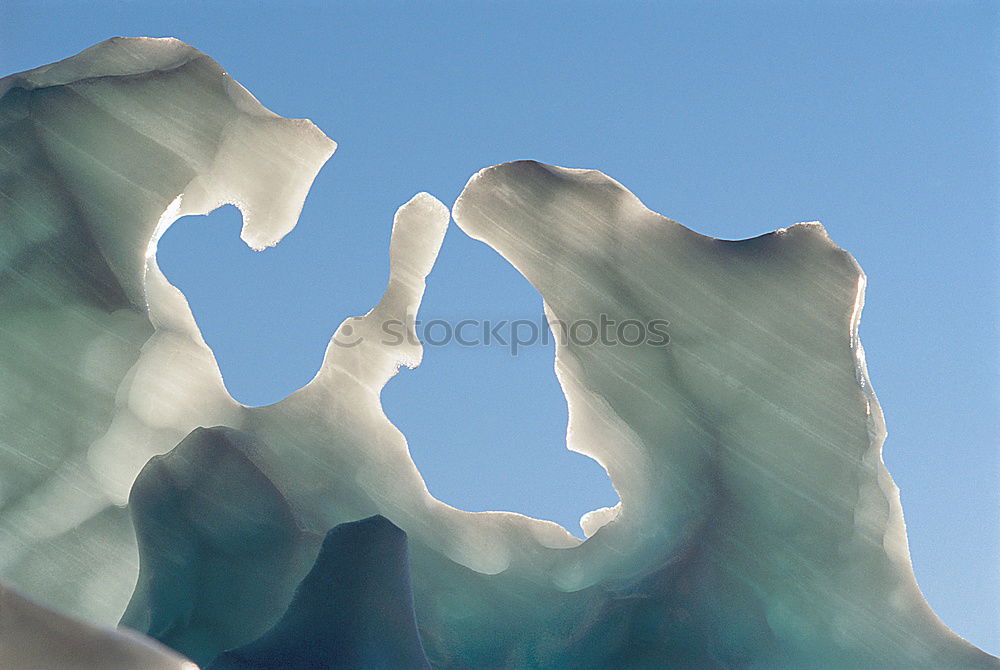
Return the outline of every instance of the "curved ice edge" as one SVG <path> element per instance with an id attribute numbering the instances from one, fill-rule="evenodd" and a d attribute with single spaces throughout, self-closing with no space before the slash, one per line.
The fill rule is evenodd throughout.
<path id="1" fill-rule="evenodd" d="M 12 670 L 61 670 L 71 668 L 75 670 L 198 670 L 198 666 L 156 641 L 135 631 L 124 628 L 116 630 L 101 628 L 64 615 L 34 602 L 7 585 L 0 583 L 0 664 Z"/>
<path id="2" fill-rule="evenodd" d="M 792 233 L 795 231 L 802 230 L 806 228 L 808 226 L 794 226 L 788 229 L 784 229 L 781 231 L 777 231 L 761 237 L 767 237 L 771 235 L 783 235 L 787 234 Z M 276 236 L 272 236 L 269 238 L 264 238 L 264 242 L 267 239 L 272 239 L 275 243 L 279 238 L 280 240 L 280 235 Z M 600 173 L 596 171 L 580 171 L 582 172 L 589 173 L 592 175 L 600 175 Z M 857 366 L 857 361 L 859 357 L 859 354 L 857 349 L 854 350 L 855 356 L 856 368 Z M 860 313 L 860 307 L 856 308 L 856 313 L 859 319 Z M 739 242 L 741 241 L 735 242 L 738 244 L 742 242 L 744 243 L 750 241 L 750 240 L 746 240 Z M 456 211 L 458 207 L 459 202 L 456 202 Z M 606 180 L 613 181 L 608 178 L 605 177 Z M 863 362 L 862 364 L 862 368 L 861 372 L 863 373 Z M 553 168 L 553 170 L 558 170 L 558 168 Z M 753 239 L 760 239 L 758 238 L 751 238 L 751 241 Z M 495 169 L 493 168 L 489 168 L 486 170 Z M 263 241 L 261 240 L 257 240 L 257 242 Z M 859 285 L 859 290 L 860 292 L 861 288 Z M 861 379 L 859 379 L 859 383 L 861 383 Z M 715 239 L 713 238 L 705 238 L 708 239 Z M 503 167 L 501 166 L 494 166 L 497 167 Z M 55 79 L 56 82 L 59 79 Z M 613 183 L 617 184 L 617 181 Z M 557 365 L 558 363 L 558 358 L 557 360 Z M 1 88 L 0 88 L 1 91 L 3 89 Z M 539 164 L 534 164 L 537 165 L 541 165 Z M 518 516 L 516 515 L 511 515 L 514 516 Z M 8 84 L 4 84 L 5 86 Z M 470 180 L 471 184 L 472 180 Z M 729 241 L 725 241 L 723 242 L 727 242 Z M 889 483 L 891 484 L 891 480 Z M 487 171 L 482 171 L 485 172 Z M 464 196 L 464 191 L 463 194 Z M 700 236 L 703 237 L 705 236 Z"/>

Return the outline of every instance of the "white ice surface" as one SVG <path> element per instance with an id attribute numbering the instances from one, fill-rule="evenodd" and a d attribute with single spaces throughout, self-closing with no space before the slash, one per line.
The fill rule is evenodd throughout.
<path id="1" fill-rule="evenodd" d="M 601 173 L 520 162 L 488 168 L 472 178 L 451 213 L 460 228 L 505 256 L 543 295 L 549 320 L 668 319 L 671 341 L 667 347 L 579 346 L 557 335 L 556 371 L 570 407 L 567 446 L 603 464 L 622 499 L 618 508 L 593 512 L 581 521 L 590 539 L 582 543 L 556 524 L 505 512 L 467 513 L 430 496 L 400 434 L 383 413 L 378 394 L 400 366 L 420 363 L 420 345 L 390 346 L 379 337 L 384 324 L 416 313 L 450 216 L 446 207 L 428 194 L 417 195 L 396 214 L 391 247 L 391 276 L 384 297 L 369 313 L 340 325 L 316 378 L 283 402 L 263 408 L 244 408 L 229 396 L 183 296 L 156 266 L 155 242 L 174 219 L 234 202 L 244 214 L 243 240 L 256 249 L 275 244 L 294 227 L 309 185 L 336 145 L 310 122 L 274 116 L 203 54 L 175 40 L 115 39 L 66 61 L 0 80 L 4 114 L 0 118 L 0 376 L 0 576 L 51 606 L 105 625 L 117 621 L 136 581 L 136 547 L 124 504 L 135 476 L 151 456 L 166 452 L 198 426 L 230 425 L 268 445 L 252 456 L 309 528 L 321 533 L 342 522 L 382 513 L 409 534 L 416 607 L 425 645 L 435 667 L 527 667 L 540 658 L 553 667 L 638 667 L 672 657 L 680 667 L 794 667 L 987 668 L 996 664 L 949 631 L 931 612 L 912 577 L 898 492 L 880 458 L 885 429 L 857 336 L 864 286 L 864 273 L 817 223 L 800 224 L 751 240 L 732 242 L 707 238 L 649 210 L 621 185 Z"/>

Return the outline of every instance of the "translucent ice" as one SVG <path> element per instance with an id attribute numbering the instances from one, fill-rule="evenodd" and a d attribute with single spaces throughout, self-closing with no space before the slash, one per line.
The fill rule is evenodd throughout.
<path id="1" fill-rule="evenodd" d="M 998 662 L 952 634 L 930 611 L 913 578 L 897 491 L 881 460 L 884 426 L 857 337 L 865 275 L 816 222 L 737 242 L 709 239 L 648 210 L 624 187 L 601 173 L 520 162 L 488 168 L 471 179 L 451 212 L 459 227 L 506 257 L 541 292 L 557 343 L 556 371 L 570 407 L 567 447 L 597 459 L 609 471 L 622 503 L 584 516 L 585 543 L 551 523 L 503 512 L 463 513 L 430 497 L 401 434 L 382 413 L 378 394 L 400 367 L 420 364 L 420 344 L 380 337 L 389 322 L 411 323 L 449 222 L 448 208 L 424 193 L 399 208 L 393 225 L 390 280 L 382 299 L 369 313 L 341 324 L 312 382 L 276 406 L 247 408 L 231 400 L 183 297 L 156 268 L 156 241 L 174 219 L 233 202 L 244 212 L 243 240 L 257 249 L 277 242 L 293 227 L 312 178 L 336 146 L 310 123 L 275 117 L 203 54 L 175 40 L 116 39 L 62 62 L 0 80 L 0 415 L 0 576 L 47 605 L 104 625 L 122 621 L 201 661 L 251 665 L 270 653 L 292 658 L 307 640 L 326 635 L 330 654 L 364 668 L 375 648 L 404 650 L 394 663 L 421 668 L 420 641 L 434 668 L 998 668 Z M 565 325 L 605 320 L 621 323 L 669 322 L 669 343 L 587 344 L 566 336 Z M 309 595 L 327 592 L 333 607 L 364 591 L 359 627 L 321 628 L 332 615 Z M 373 541 L 348 523 L 376 515 L 387 520 Z M 413 611 L 409 611 L 401 533 L 408 535 Z M 1 612 L 22 622 L 19 608 Z"/>
<path id="2" fill-rule="evenodd" d="M 328 533 L 314 566 L 298 588 L 288 610 L 268 633 L 245 647 L 227 652 L 215 660 L 206 670 L 286 670 L 290 668 L 370 668 L 430 670 L 417 631 L 410 585 L 405 534 L 383 517 L 377 515 L 360 521 L 341 524 Z"/>
<path id="3" fill-rule="evenodd" d="M 302 530 L 294 511 L 252 461 L 261 446 L 249 435 L 229 428 L 197 429 L 168 454 L 153 458 L 141 472 L 133 487 L 129 506 L 138 539 L 141 566 L 137 585 L 121 624 L 144 632 L 201 664 L 212 660 L 221 653 L 265 632 L 285 610 L 299 576 L 312 564 L 323 536 Z"/>
<path id="4" fill-rule="evenodd" d="M 0 574 L 42 601 L 98 622 L 115 622 L 129 598 L 137 570 L 135 539 L 124 505 L 135 476 L 151 456 L 168 451 L 196 426 L 234 422 L 241 408 L 226 393 L 213 357 L 203 342 L 182 295 L 162 277 L 153 254 L 157 238 L 178 215 L 205 213 L 226 202 L 237 203 L 244 213 L 243 239 L 256 248 L 275 243 L 293 227 L 312 178 L 336 146 L 310 122 L 282 119 L 267 110 L 203 54 L 176 40 L 116 39 L 99 44 L 70 59 L 0 80 L 0 379 L 0 414 L 3 418 L 0 459 Z"/>

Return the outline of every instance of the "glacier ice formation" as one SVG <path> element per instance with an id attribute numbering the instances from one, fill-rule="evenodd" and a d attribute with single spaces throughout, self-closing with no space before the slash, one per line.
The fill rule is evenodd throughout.
<path id="1" fill-rule="evenodd" d="M 0 584 L 0 667 L 11 670 L 198 670 L 196 665 L 147 637 L 126 629 L 118 631 L 105 629 L 72 619 L 36 603 L 14 590 Z"/>
<path id="2" fill-rule="evenodd" d="M 382 516 L 377 515 L 355 522 L 340 524 L 327 534 L 314 566 L 298 588 L 287 611 L 268 633 L 245 647 L 228 651 L 216 658 L 206 670 L 285 670 L 289 668 L 398 668 L 430 670 L 417 630 L 409 579 L 406 534 Z"/>
<path id="3" fill-rule="evenodd" d="M 947 629 L 921 597 L 910 564 L 898 492 L 880 458 L 885 429 L 857 333 L 866 279 L 855 261 L 813 222 L 750 239 L 730 242 L 702 236 L 645 208 L 628 190 L 602 173 L 518 161 L 485 169 L 470 180 L 451 211 L 429 194 L 418 194 L 396 212 L 390 248 L 390 280 L 381 301 L 366 315 L 346 320 L 334 335 L 320 370 L 308 385 L 276 405 L 249 409 L 231 399 L 184 299 L 156 267 L 156 242 L 173 220 L 233 202 L 244 214 L 243 240 L 254 249 L 276 244 L 295 224 L 310 183 L 337 146 L 309 121 L 283 119 L 265 109 L 211 59 L 176 39 L 116 38 L 66 60 L 0 80 L 0 468 L 0 578 L 43 604 L 91 623 L 72 623 L 5 590 L 0 605 L 0 666 L 80 667 L 16 655 L 47 627 L 60 627 L 59 644 L 94 651 L 89 637 L 105 635 L 109 655 L 138 643 L 167 667 L 188 667 L 131 633 L 96 632 L 91 626 L 124 623 L 210 668 L 264 667 L 276 657 L 304 667 L 585 668 L 979 669 L 1000 665 Z M 605 466 L 622 502 L 585 516 L 583 543 L 555 524 L 505 512 L 468 513 L 430 497 L 400 433 L 382 413 L 378 393 L 400 367 L 420 364 L 420 344 L 385 345 L 377 336 L 386 321 L 415 314 L 450 219 L 510 261 L 541 292 L 549 321 L 667 319 L 671 323 L 669 347 L 581 345 L 555 331 L 557 375 L 569 404 L 568 446 Z M 302 649 L 321 637 L 330 642 L 307 660 Z"/>

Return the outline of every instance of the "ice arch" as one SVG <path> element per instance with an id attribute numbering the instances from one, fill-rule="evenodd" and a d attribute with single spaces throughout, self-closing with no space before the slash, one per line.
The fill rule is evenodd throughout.
<path id="1" fill-rule="evenodd" d="M 416 620 L 433 667 L 673 668 L 996 668 L 997 663 L 950 632 L 923 602 L 910 568 L 898 494 L 879 457 L 885 430 L 856 333 L 865 288 L 861 268 L 815 224 L 800 224 L 749 240 L 730 242 L 704 237 L 647 209 L 624 187 L 601 173 L 520 162 L 488 168 L 472 178 L 451 212 L 460 228 L 504 254 L 541 293 L 552 318 L 669 319 L 670 346 L 584 347 L 561 340 L 556 367 L 570 402 L 570 445 L 606 465 L 623 502 L 583 544 L 555 525 L 506 513 L 471 514 L 453 509 L 429 497 L 398 433 L 380 410 L 377 392 L 399 367 L 420 362 L 419 346 L 387 351 L 368 335 L 418 305 L 448 219 L 447 209 L 421 193 L 397 211 L 391 250 L 392 278 L 372 312 L 342 324 L 314 381 L 276 406 L 248 409 L 231 400 L 181 296 L 155 268 L 155 239 L 174 218 L 233 201 L 244 213 L 243 239 L 254 248 L 276 243 L 293 226 L 309 184 L 335 145 L 309 122 L 280 119 L 263 108 L 210 59 L 176 40 L 115 39 L 62 62 L 0 80 L 0 157 L 4 192 L 0 254 L 0 367 L 4 379 L 0 506 L 0 576 L 53 605 L 108 624 L 122 611 L 136 578 L 135 539 L 121 503 L 148 457 L 168 451 L 190 433 L 211 453 L 232 452 L 271 488 L 297 530 L 321 535 L 341 523 L 380 515 L 408 533 Z M 134 621 L 157 619 L 138 592 Z M 198 651 L 208 659 L 223 642 L 208 638 Z"/>
<path id="2" fill-rule="evenodd" d="M 494 250 L 451 227 L 429 282 L 417 330 L 424 342 L 424 361 L 418 369 L 400 374 L 384 387 L 381 398 L 387 416 L 407 437 L 410 452 L 433 496 L 464 510 L 506 510 L 556 522 L 581 538 L 580 517 L 591 510 L 613 505 L 619 500 L 604 469 L 592 459 L 566 449 L 567 406 L 553 368 L 554 344 L 544 317 L 540 294 Z"/>

